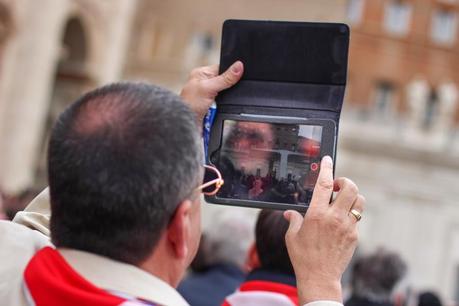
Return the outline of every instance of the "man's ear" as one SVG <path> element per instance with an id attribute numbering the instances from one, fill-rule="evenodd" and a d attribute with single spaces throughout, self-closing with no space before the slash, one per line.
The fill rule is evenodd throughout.
<path id="1" fill-rule="evenodd" d="M 187 258 L 188 252 L 188 240 L 190 236 L 191 224 L 190 215 L 192 204 L 191 200 L 185 200 L 179 204 L 168 226 L 167 233 L 167 239 L 171 248 L 173 253 L 180 259 Z"/>
<path id="2" fill-rule="evenodd" d="M 247 271 L 251 271 L 261 266 L 260 260 L 257 252 L 255 243 L 252 243 L 248 251 L 246 262 L 246 269 Z"/>

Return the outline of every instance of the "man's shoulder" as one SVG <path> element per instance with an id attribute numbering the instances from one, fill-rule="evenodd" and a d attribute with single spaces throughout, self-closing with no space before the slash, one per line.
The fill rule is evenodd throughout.
<path id="1" fill-rule="evenodd" d="M 2 263 L 0 269 L 3 273 L 0 273 L 2 279 L 4 278 L 4 269 L 15 269 L 19 267 L 23 270 L 23 269 L 32 256 L 43 247 L 51 245 L 51 243 L 48 237 L 37 231 L 16 223 L 9 221 L 0 221 L 0 245 L 2 246 L 0 249 L 0 260 Z"/>
<path id="2" fill-rule="evenodd" d="M 46 246 L 52 246 L 49 238 L 40 232 L 32 229 L 21 224 L 9 221 L 0 220 L 0 262 L 2 263 L 0 266 L 0 284 L 4 284 L 6 282 L 12 277 L 22 276 L 25 267 L 29 261 L 35 254 L 39 250 Z"/>
<path id="3" fill-rule="evenodd" d="M 36 250 L 51 244 L 49 238 L 40 232 L 27 227 L 21 224 L 16 223 L 9 221 L 0 220 L 0 243 L 2 247 L 0 251 L 1 252 L 7 251 L 6 246 L 13 248 L 20 248 L 24 250 L 31 249 Z"/>
<path id="4" fill-rule="evenodd" d="M 0 221 L 0 263 L 0 300 L 7 303 L 4 305 L 23 305 L 25 300 L 22 294 L 21 288 L 23 272 L 27 264 L 37 251 L 46 246 L 51 245 L 49 238 L 37 231 L 31 229 L 25 226 L 8 221 Z"/>

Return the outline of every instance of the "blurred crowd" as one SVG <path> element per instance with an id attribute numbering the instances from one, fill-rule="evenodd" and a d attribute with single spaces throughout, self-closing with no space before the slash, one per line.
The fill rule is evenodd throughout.
<path id="1" fill-rule="evenodd" d="M 243 199 L 293 204 L 304 204 L 309 202 L 312 194 L 312 190 L 303 188 L 300 179 L 291 174 L 288 174 L 287 178 L 283 178 L 277 179 L 275 171 L 267 174 L 265 176 L 261 176 L 259 170 L 255 173 L 246 173 L 242 171 L 239 173 L 236 172 L 232 177 L 225 176 L 226 185 L 218 196 L 237 199 Z M 221 168 L 226 169 L 223 165 Z"/>
<path id="2" fill-rule="evenodd" d="M 192 306 L 233 305 L 244 305 L 239 303 L 245 299 L 253 302 L 253 291 L 263 292 L 265 291 L 281 293 L 295 301 L 295 275 L 288 256 L 284 238 L 288 224 L 279 211 L 261 210 L 254 229 L 255 237 L 253 242 L 248 232 L 253 230 L 251 224 L 239 214 L 226 214 L 210 229 L 204 231 L 199 250 L 186 278 L 181 283 L 178 290 Z M 344 284 L 346 300 L 345 306 L 440 306 L 445 305 L 436 292 L 428 290 L 418 290 L 410 287 L 408 279 L 409 269 L 406 263 L 398 253 L 379 248 L 374 252 L 356 256 L 348 270 L 347 284 Z M 266 286 L 276 282 L 282 290 Z"/>

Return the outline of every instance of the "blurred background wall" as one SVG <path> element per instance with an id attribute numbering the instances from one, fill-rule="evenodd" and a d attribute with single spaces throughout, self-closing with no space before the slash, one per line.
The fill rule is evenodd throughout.
<path id="1" fill-rule="evenodd" d="M 52 123 L 63 109 L 84 91 L 112 81 L 124 79 L 141 79 L 165 86 L 178 92 L 192 67 L 218 62 L 222 21 L 231 18 L 345 22 L 351 25 L 351 38 L 348 86 L 341 126 L 336 175 L 346 175 L 356 181 L 367 200 L 367 210 L 361 223 L 361 242 L 358 252 L 369 252 L 381 246 L 398 251 L 409 264 L 408 284 L 416 289 L 434 288 L 449 300 L 459 300 L 459 137 L 458 133 L 459 111 L 459 0 L 226 0 L 181 0 L 0 0 L 0 189 L 11 198 L 33 193 L 46 185 L 46 143 Z"/>

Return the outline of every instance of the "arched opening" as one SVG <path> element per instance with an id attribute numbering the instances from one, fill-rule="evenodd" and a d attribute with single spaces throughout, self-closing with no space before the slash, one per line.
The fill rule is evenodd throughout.
<path id="1" fill-rule="evenodd" d="M 84 73 L 87 56 L 87 41 L 86 34 L 80 19 L 73 17 L 67 23 L 62 41 L 60 62 L 58 64 L 58 73 L 71 74 L 79 74 Z"/>
<path id="2" fill-rule="evenodd" d="M 87 32 L 81 21 L 78 17 L 72 17 L 66 23 L 61 42 L 60 56 L 58 62 L 46 121 L 43 134 L 42 143 L 42 147 L 36 168 L 36 178 L 35 183 L 37 187 L 42 187 L 47 185 L 47 172 L 46 168 L 47 150 L 47 145 L 51 129 L 59 114 L 69 105 L 84 92 L 93 87 L 94 83 L 91 77 L 88 69 L 89 57 L 89 48 Z"/>

